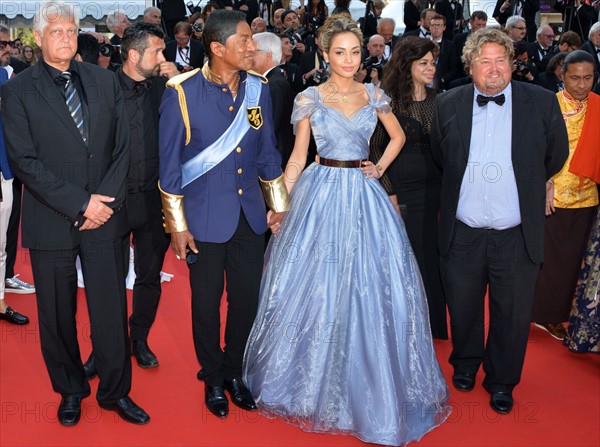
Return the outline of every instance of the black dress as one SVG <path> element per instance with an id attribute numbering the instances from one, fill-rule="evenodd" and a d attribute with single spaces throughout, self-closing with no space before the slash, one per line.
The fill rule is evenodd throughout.
<path id="1" fill-rule="evenodd" d="M 407 233 L 418 262 L 427 294 L 431 327 L 433 338 L 444 339 L 448 338 L 445 296 L 442 289 L 439 267 L 438 248 L 438 217 L 440 201 L 442 172 L 433 161 L 430 145 L 430 128 L 434 107 L 436 92 L 428 89 L 426 98 L 422 101 L 412 102 L 406 111 L 401 111 L 392 103 L 393 110 L 406 135 L 406 142 L 398 157 L 390 166 L 382 178 L 382 184 L 389 194 L 396 194 L 400 205 L 406 207 L 404 218 Z M 390 140 L 382 124 L 378 122 L 370 143 L 371 154 L 370 158 L 374 161 L 378 161 Z"/>

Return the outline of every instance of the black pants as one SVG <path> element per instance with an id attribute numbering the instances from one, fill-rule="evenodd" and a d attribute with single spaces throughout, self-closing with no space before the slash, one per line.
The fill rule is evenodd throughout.
<path id="1" fill-rule="evenodd" d="M 81 259 L 89 314 L 92 343 L 100 380 L 97 393 L 97 400 L 102 403 L 110 404 L 129 393 L 131 385 L 131 359 L 128 345 L 125 279 L 128 254 L 128 240 L 124 237 L 111 241 L 97 240 L 92 231 L 82 232 L 80 244 L 71 250 L 30 250 L 33 274 L 35 280 L 42 353 L 54 390 L 63 395 L 89 396 L 90 390 L 82 365 L 77 335 L 78 330 L 75 318 L 77 307 L 77 277 L 75 263 L 78 254 Z M 84 327 L 85 335 L 89 332 Z"/>
<path id="2" fill-rule="evenodd" d="M 169 239 L 164 231 L 159 190 L 127 195 L 127 215 L 133 238 L 135 264 L 134 268 L 136 277 L 133 289 L 132 312 L 129 322 L 131 339 L 137 341 L 146 341 L 151 327 L 155 319 L 161 294 L 160 273 L 169 244 Z"/>
<path id="3" fill-rule="evenodd" d="M 250 227 L 241 210 L 238 227 L 232 237 L 227 243 L 210 243 L 195 241 L 199 252 L 198 261 L 189 265 L 192 294 L 192 312 L 194 341 L 197 357 L 205 372 L 205 381 L 208 385 L 215 386 L 221 385 L 224 379 L 230 379 L 241 376 L 243 357 L 246 343 L 256 315 L 261 275 L 263 266 L 264 236 L 255 234 Z M 224 272 L 226 276 L 228 305 L 225 336 L 225 349 L 220 348 L 220 306 L 224 285 Z"/>
<path id="4" fill-rule="evenodd" d="M 14 269 L 17 255 L 18 237 L 19 228 L 21 213 L 22 187 L 22 183 L 15 177 L 13 180 L 13 203 L 6 236 L 6 278 L 11 278 L 15 276 Z"/>
<path id="5" fill-rule="evenodd" d="M 458 221 L 455 226 L 455 235 L 447 255 L 440 258 L 441 273 L 450 315 L 453 350 L 450 357 L 450 362 L 458 373 L 469 372 L 476 373 L 482 363 L 486 375 L 483 384 L 488 391 L 510 391 L 519 383 L 528 339 L 534 289 L 539 265 L 532 262 L 528 255 L 520 226 L 501 231 L 472 228 Z M 485 344 L 484 319 L 484 296 L 489 285 L 489 334 Z"/>

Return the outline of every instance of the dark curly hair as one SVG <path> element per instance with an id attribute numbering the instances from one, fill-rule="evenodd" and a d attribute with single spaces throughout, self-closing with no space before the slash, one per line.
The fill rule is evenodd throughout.
<path id="1" fill-rule="evenodd" d="M 428 39 L 412 36 L 408 36 L 399 40 L 394 46 L 392 57 L 384 67 L 383 75 L 381 85 L 386 94 L 390 96 L 393 103 L 401 110 L 406 110 L 409 105 L 413 102 L 414 88 L 411 72 L 412 63 L 421 59 L 430 51 L 435 57 L 437 50 L 437 44 Z"/>

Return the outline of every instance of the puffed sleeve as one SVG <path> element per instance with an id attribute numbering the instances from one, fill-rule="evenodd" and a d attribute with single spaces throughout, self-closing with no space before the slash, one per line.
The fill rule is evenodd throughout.
<path id="1" fill-rule="evenodd" d="M 291 122 L 294 126 L 294 131 L 296 125 L 305 118 L 310 117 L 318 106 L 318 91 L 316 87 L 310 87 L 297 95 L 294 101 L 294 106 L 291 118 Z"/>
<path id="2" fill-rule="evenodd" d="M 365 84 L 372 104 L 377 110 L 381 114 L 385 115 L 392 112 L 392 109 L 390 105 L 390 97 L 386 95 L 384 91 L 380 88 L 372 84 Z"/>

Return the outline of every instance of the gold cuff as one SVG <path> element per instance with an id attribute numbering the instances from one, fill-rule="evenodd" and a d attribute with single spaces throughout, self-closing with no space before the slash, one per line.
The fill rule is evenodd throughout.
<path id="1" fill-rule="evenodd" d="M 177 195 L 165 192 L 162 189 L 159 182 L 158 186 L 160 191 L 163 211 L 163 224 L 166 233 L 182 232 L 188 229 L 187 223 L 185 217 L 183 205 L 183 195 Z"/>
<path id="2" fill-rule="evenodd" d="M 285 183 L 283 174 L 274 180 L 265 181 L 259 178 L 261 187 L 267 206 L 274 212 L 280 212 L 287 211 L 289 204 L 289 195 Z"/>

